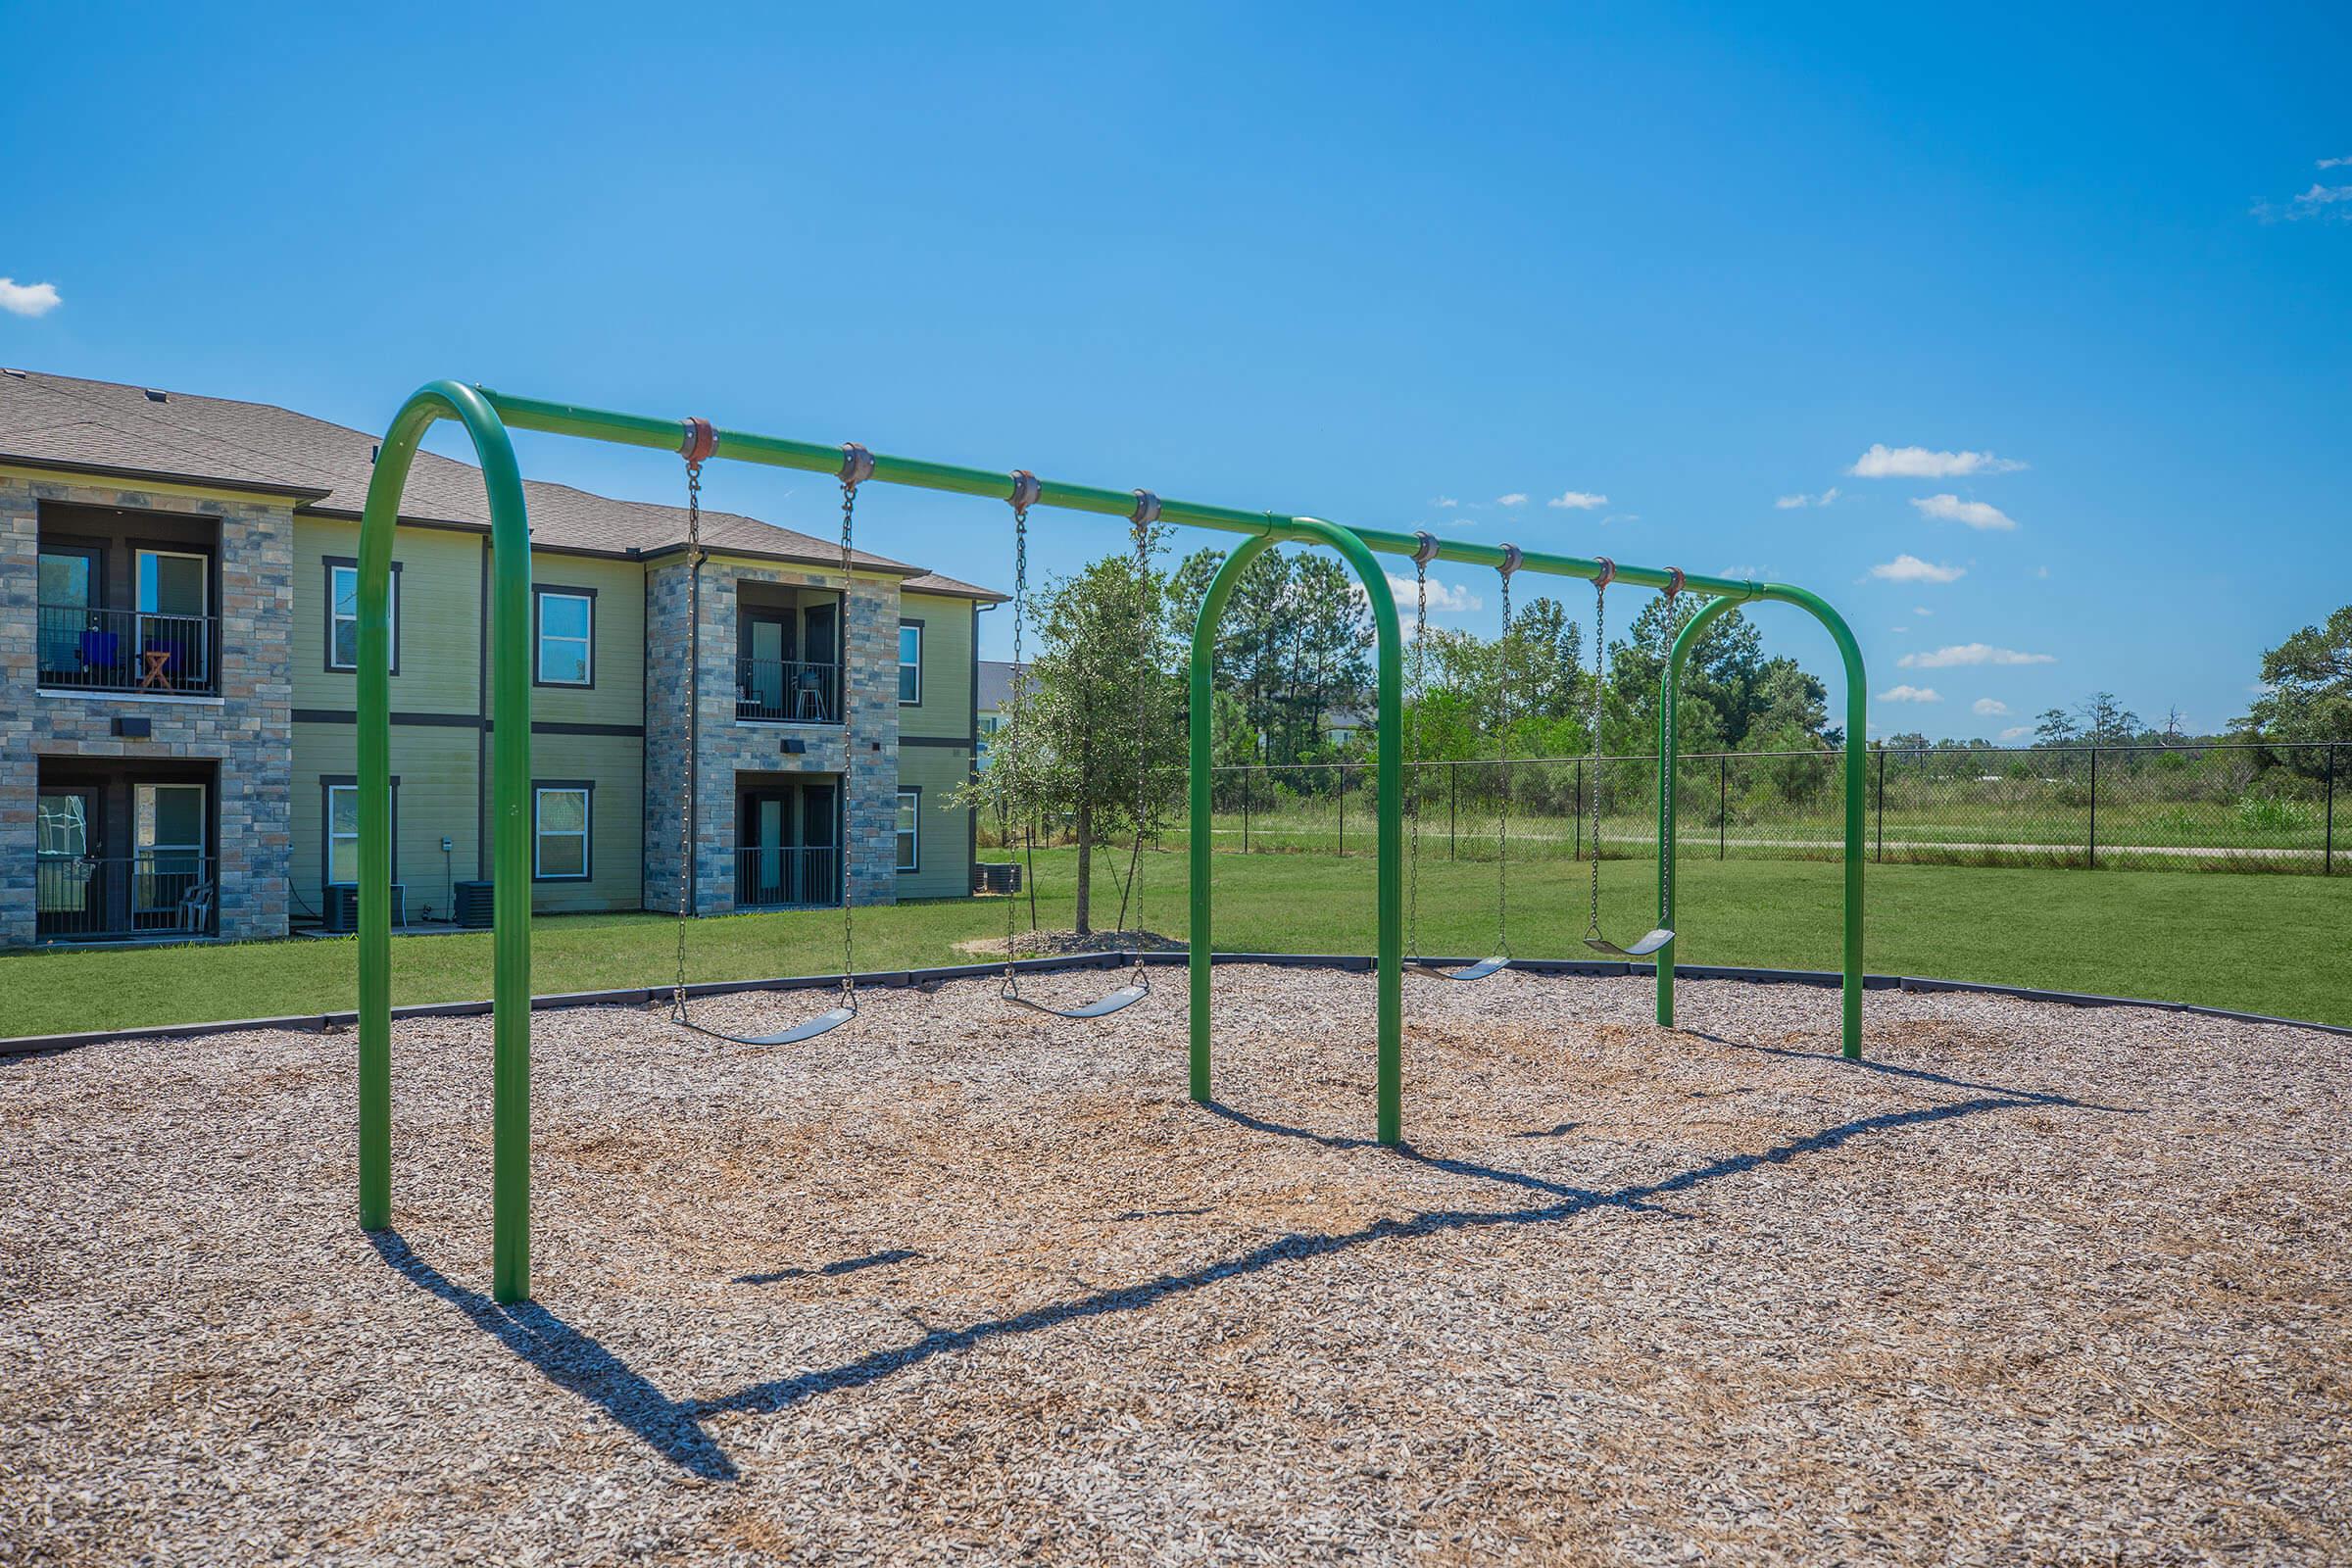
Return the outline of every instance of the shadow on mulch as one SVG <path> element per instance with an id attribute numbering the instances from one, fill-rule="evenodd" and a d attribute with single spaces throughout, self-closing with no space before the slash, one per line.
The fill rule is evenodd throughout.
<path id="1" fill-rule="evenodd" d="M 675 1401 L 604 1347 L 533 1302 L 505 1307 L 450 1280 L 419 1258 L 394 1231 L 368 1237 L 396 1273 L 446 1301 L 559 1387 L 586 1399 L 673 1464 L 705 1479 L 731 1481 L 741 1473 L 702 1427 L 704 1420 L 723 1414 L 774 1414 L 815 1397 L 860 1388 L 939 1356 L 967 1351 L 991 1341 L 1049 1330 L 1076 1321 L 1150 1307 L 1228 1280 L 1378 1243 L 1495 1226 L 1554 1223 L 1604 1208 L 1679 1216 L 1655 1200 L 1765 1166 L 1828 1152 L 1866 1134 L 1936 1125 L 1996 1110 L 2058 1107 L 2126 1115 L 2145 1112 L 2085 1102 L 2060 1094 L 1966 1082 L 1920 1069 L 1866 1062 L 1857 1066 L 1981 1092 L 1976 1098 L 1860 1117 L 1757 1152 L 1724 1156 L 1654 1182 L 1603 1192 L 1552 1183 L 1524 1173 L 1423 1153 L 1404 1144 L 1393 1152 L 1399 1157 L 1453 1174 L 1553 1194 L 1557 1201 L 1510 1210 L 1430 1210 L 1339 1233 L 1295 1234 L 1200 1267 L 958 1328 L 934 1330 L 908 1345 L 879 1349 L 838 1365 L 749 1386 L 718 1397 Z M 1249 1131 L 1303 1139 L 1343 1151 L 1376 1146 L 1372 1139 L 1316 1133 L 1210 1102 L 1210 1114 Z M 738 1284 L 864 1268 L 914 1256 L 899 1250 L 821 1267 L 741 1278 Z"/>

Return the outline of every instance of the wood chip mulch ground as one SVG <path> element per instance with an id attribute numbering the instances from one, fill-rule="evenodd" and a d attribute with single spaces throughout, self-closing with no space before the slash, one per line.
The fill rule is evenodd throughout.
<path id="1" fill-rule="evenodd" d="M 413 1020 L 396 1029 L 397 1233 L 368 1238 L 354 1228 L 352 1037 L 270 1032 L 93 1049 L 0 1064 L 0 1564 L 944 1562 L 2319 1563 L 2352 1559 L 2352 1053 L 2323 1034 L 2140 1009 L 2076 1010 L 1987 996 L 1871 994 L 1871 1065 L 1835 1059 L 1835 992 L 1723 982 L 1686 986 L 1683 1033 L 1654 1029 L 1644 983 L 1502 976 L 1475 987 L 1408 981 L 1407 1149 L 1371 1145 L 1371 978 L 1322 970 L 1219 969 L 1217 1108 L 1186 1100 L 1182 984 L 1094 1025 L 1006 1012 L 987 981 L 868 995 L 856 1024 L 799 1048 L 760 1053 L 678 1033 L 652 1010 L 568 1011 L 536 1018 L 536 1304 L 488 1300 L 488 1020 Z M 749 995 L 707 1003 L 715 1019 L 767 1028 L 823 999 Z M 1118 978 L 1076 972 L 1023 983 L 1071 1003 Z"/>

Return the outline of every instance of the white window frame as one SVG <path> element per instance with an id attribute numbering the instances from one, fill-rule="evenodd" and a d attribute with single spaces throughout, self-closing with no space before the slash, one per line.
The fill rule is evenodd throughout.
<path id="1" fill-rule="evenodd" d="M 167 612 L 146 603 L 149 585 L 143 564 L 150 560 L 173 559 L 194 562 L 202 568 L 199 578 L 202 589 L 200 608 L 193 613 L 196 618 L 210 617 L 211 612 L 211 558 L 201 552 L 136 547 L 133 552 L 133 583 L 134 609 L 139 614 L 178 618 L 187 616 L 188 612 L 175 611 Z"/>
<path id="2" fill-rule="evenodd" d="M 539 590 L 534 616 L 534 683 L 544 686 L 589 688 L 595 685 L 594 650 L 596 595 L 564 589 L 547 588 Z M 545 628 L 545 611 L 549 602 L 558 600 L 576 602 L 582 605 L 586 612 L 586 636 L 551 635 Z M 551 678 L 545 672 L 545 650 L 550 641 L 567 644 L 578 643 L 583 646 L 582 678 L 577 680 Z"/>
<path id="3" fill-rule="evenodd" d="M 899 631 L 899 700 L 902 706 L 920 706 L 922 699 L 922 655 L 924 626 L 918 622 L 902 622 Z M 915 657 L 911 662 L 906 658 L 906 637 L 910 633 L 914 635 Z M 914 691 L 911 697 L 906 695 L 906 674 L 910 668 L 914 673 Z"/>
<path id="4" fill-rule="evenodd" d="M 561 784 L 557 785 L 535 785 L 533 791 L 532 836 L 533 881 L 586 881 L 592 879 L 591 836 L 593 821 L 593 789 L 583 784 Z M 547 873 L 542 868 L 542 847 L 550 837 L 579 838 L 581 850 L 579 872 Z M 581 827 L 576 830 L 567 829 L 551 831 L 544 828 L 544 800 L 551 795 L 576 795 L 581 801 Z"/>
<path id="5" fill-rule="evenodd" d="M 156 875 L 152 869 L 161 857 L 186 856 L 195 861 L 199 881 L 206 857 L 206 842 L 211 803 L 211 786 L 197 781 L 138 781 L 132 785 L 132 860 L 133 907 L 139 912 L 152 913 L 171 906 L 146 903 L 137 887 L 143 875 Z M 139 843 L 140 832 L 146 827 L 139 806 L 142 795 L 159 804 L 148 815 L 160 822 L 160 795 L 163 791 L 195 791 L 198 801 L 196 839 L 193 843 L 172 842 Z M 143 860 L 150 869 L 143 874 L 139 867 Z M 179 875 L 184 873 L 165 872 L 161 875 Z"/>
<path id="6" fill-rule="evenodd" d="M 919 871 L 919 828 L 922 792 L 919 787 L 901 787 L 897 792 L 897 809 L 901 821 L 894 826 L 898 862 L 896 869 L 902 874 Z"/>
<path id="7" fill-rule="evenodd" d="M 353 671 L 357 670 L 359 573 L 358 565 L 337 563 L 328 565 L 328 586 L 325 667 L 330 670 Z M 396 563 L 388 581 L 387 617 L 388 642 L 392 650 L 392 672 L 398 674 L 398 625 L 400 573 Z M 336 656 L 338 626 L 346 621 L 354 626 L 353 659 L 349 662 L 339 661 Z M 338 584 L 341 577 L 348 573 L 352 581 L 353 612 L 347 615 L 338 612 L 336 606 L 340 598 Z"/>
<path id="8" fill-rule="evenodd" d="M 355 784 L 330 784 L 326 786 L 324 835 L 326 843 L 324 886 L 330 888 L 340 886 L 356 886 L 358 882 L 357 869 L 360 836 L 357 820 L 359 786 Z M 347 840 L 352 847 L 354 876 L 348 881 L 340 881 L 333 876 L 334 848 L 338 840 Z M 355 809 L 353 830 L 348 834 L 338 834 L 334 828 L 336 796 L 346 792 L 352 796 Z"/>

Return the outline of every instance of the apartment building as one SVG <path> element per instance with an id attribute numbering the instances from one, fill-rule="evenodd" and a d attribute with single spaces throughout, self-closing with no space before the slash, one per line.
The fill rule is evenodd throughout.
<path id="1" fill-rule="evenodd" d="M 357 874 L 356 683 L 358 531 L 376 437 L 272 406 L 12 369 L 0 373 L 0 947 L 51 942 L 266 938 L 337 923 Z M 837 543 L 725 512 L 704 514 L 699 624 L 693 624 L 684 511 L 531 480 L 534 907 L 549 912 L 675 907 L 690 660 L 700 669 L 698 834 L 690 869 L 698 913 L 794 906 L 856 903 L 969 895 L 972 814 L 951 800 L 976 762 L 976 618 L 1004 596 L 865 551 L 843 579 Z M 392 688 L 395 916 L 416 924 L 449 918 L 465 885 L 488 878 L 489 746 L 494 724 L 486 635 L 490 550 L 480 474 L 471 466 L 426 453 L 416 460 L 394 542 Z M 888 537 L 887 498 L 862 504 L 863 538 Z"/>

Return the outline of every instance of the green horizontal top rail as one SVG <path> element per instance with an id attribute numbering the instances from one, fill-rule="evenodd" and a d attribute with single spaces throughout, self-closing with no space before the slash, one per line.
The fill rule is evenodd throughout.
<path id="1" fill-rule="evenodd" d="M 531 399 L 476 388 L 511 427 L 675 452 L 681 444 L 685 419 L 625 414 Z M 1160 521 L 1304 544 L 1326 544 L 1325 520 L 1158 497 Z M 876 453 L 870 481 L 954 493 L 1008 499 L 1010 473 Z M 837 475 L 844 459 L 841 445 L 752 433 L 718 426 L 714 455 L 719 458 Z M 1137 506 L 1137 492 L 1041 478 L 1036 505 L 1129 518 Z M 1686 572 L 1683 585 L 1690 591 L 1740 600 L 1774 599 L 1800 602 L 1801 590 L 1751 580 Z M 1600 560 L 1523 550 L 1518 569 L 1590 580 L 1602 574 Z M 1436 560 L 1500 569 L 1509 556 L 1503 546 L 1440 540 Z M 1410 557 L 1421 548 L 1418 534 L 1349 526 L 1349 531 L 1376 552 Z M 1672 569 L 1615 564 L 1615 582 L 1662 590 L 1673 583 Z"/>

